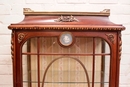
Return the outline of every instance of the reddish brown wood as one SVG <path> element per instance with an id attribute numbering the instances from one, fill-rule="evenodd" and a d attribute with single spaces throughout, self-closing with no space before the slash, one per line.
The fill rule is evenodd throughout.
<path id="1" fill-rule="evenodd" d="M 93 68 L 92 71 L 93 69 L 92 76 L 92 80 L 93 84 L 92 82 L 92 87 L 94 87 L 95 77 L 95 38 L 93 38 L 93 63 L 92 64 Z"/>
<path id="2" fill-rule="evenodd" d="M 37 64 L 38 62 L 38 87 L 40 87 L 40 73 L 39 68 L 40 64 L 40 55 L 81 55 L 79 56 L 89 55 L 93 56 L 93 71 L 94 71 L 95 62 L 95 55 L 103 56 L 104 55 L 110 55 L 111 60 L 110 61 L 110 70 L 109 87 L 119 87 L 119 71 L 121 51 L 121 31 L 126 29 L 121 25 L 112 23 L 111 21 L 110 23 L 108 16 L 104 15 L 76 15 L 73 14 L 73 16 L 79 21 L 65 22 L 66 21 L 60 22 L 54 21 L 61 17 L 55 13 L 50 15 L 37 15 L 32 13 L 29 15 L 25 15 L 25 17 L 23 21 L 19 23 L 15 24 L 11 24 L 8 28 L 12 30 L 12 36 L 11 45 L 12 43 L 11 49 L 13 64 L 13 81 L 14 87 L 23 87 L 23 83 L 22 64 L 22 55 L 37 55 L 38 59 Z M 58 38 L 62 32 L 66 32 L 64 31 L 71 32 L 74 37 L 91 37 L 96 38 L 94 37 L 99 37 L 103 39 L 109 44 L 111 53 L 106 54 L 108 53 L 97 54 L 93 51 L 93 54 L 59 54 L 43 53 L 39 53 L 39 48 L 40 50 L 39 43 L 39 39 L 37 43 L 38 45 L 38 52 L 36 53 L 32 53 L 26 52 L 28 53 L 22 53 L 22 47 L 25 42 L 29 39 L 33 37 L 44 37 L 42 36 L 51 37 L 56 37 Z M 65 15 L 62 13 L 63 16 L 70 16 L 65 13 Z M 94 83 L 94 74 L 95 72 L 93 72 L 93 81 Z M 83 67 L 84 69 L 84 66 L 81 62 L 81 64 Z M 93 49 L 94 51 L 95 47 L 93 47 Z M 88 72 L 86 71 L 85 71 L 86 73 Z M 95 85 L 91 86 L 94 87 L 94 86 Z M 30 86 L 31 87 L 31 83 Z"/>
<path id="3" fill-rule="evenodd" d="M 40 56 L 41 55 L 37 55 L 37 64 L 38 72 L 37 70 L 38 76 L 37 74 L 38 78 L 38 87 L 40 87 Z M 40 41 L 38 36 L 37 41 L 37 45 L 38 45 L 37 49 L 37 53 L 39 54 L 40 48 Z"/>

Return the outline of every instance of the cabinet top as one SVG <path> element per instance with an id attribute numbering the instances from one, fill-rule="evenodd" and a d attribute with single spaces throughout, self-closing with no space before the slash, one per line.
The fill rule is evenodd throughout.
<path id="1" fill-rule="evenodd" d="M 14 29 L 21 30 L 123 30 L 126 28 L 120 24 L 116 24 L 112 23 L 109 19 L 110 11 L 109 9 L 106 9 L 100 12 L 37 12 L 32 10 L 28 8 L 24 8 L 24 14 L 25 16 L 24 20 L 19 23 L 9 25 L 8 28 L 12 30 Z"/>

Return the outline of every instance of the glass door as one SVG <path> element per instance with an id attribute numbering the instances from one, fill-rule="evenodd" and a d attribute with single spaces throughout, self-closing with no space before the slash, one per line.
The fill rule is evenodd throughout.
<path id="1" fill-rule="evenodd" d="M 22 58 L 23 78 L 23 87 L 109 87 L 110 63 L 110 50 L 109 46 L 106 41 L 100 38 L 92 37 L 75 37 L 75 39 L 74 43 L 69 46 L 65 46 L 65 47 L 60 44 L 59 45 L 58 37 L 34 37 L 36 38 L 31 38 L 27 41 L 24 44 L 22 50 Z"/>

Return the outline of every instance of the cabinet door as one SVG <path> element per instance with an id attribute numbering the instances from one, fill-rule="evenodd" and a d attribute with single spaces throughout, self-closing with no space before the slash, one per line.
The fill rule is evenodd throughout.
<path id="1" fill-rule="evenodd" d="M 85 87 L 109 87 L 109 82 L 110 56 L 110 50 L 108 44 L 103 39 L 94 37 L 77 37 L 76 36 L 75 41 L 71 46 L 65 47 L 61 46 L 58 41 L 58 37 L 33 37 L 35 38 L 30 38 L 23 46 L 22 50 L 23 70 L 23 86 L 26 87 L 80 87 L 78 86 Z"/>

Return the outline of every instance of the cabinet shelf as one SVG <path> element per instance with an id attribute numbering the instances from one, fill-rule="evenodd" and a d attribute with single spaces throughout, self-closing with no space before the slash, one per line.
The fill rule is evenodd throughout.
<path id="1" fill-rule="evenodd" d="M 74 73 L 81 73 L 83 76 L 85 74 L 84 70 L 77 70 L 79 71 L 71 70 L 60 70 L 62 71 L 58 70 L 48 70 L 47 74 L 48 73 L 52 73 L 56 75 L 58 73 L 62 73 L 60 72 L 69 74 Z M 95 74 L 109 74 L 102 71 L 95 71 Z M 35 70 L 31 70 L 29 71 L 28 71 L 25 73 L 23 74 L 26 75 L 27 73 L 27 72 L 30 73 L 35 73 L 39 71 Z M 44 73 L 44 70 L 40 70 L 40 73 Z M 92 71 L 87 71 L 89 75 L 90 73 L 91 75 Z"/>
<path id="2" fill-rule="evenodd" d="M 77 71 L 77 73 L 80 75 L 78 76 L 77 77 L 80 79 L 76 81 L 76 79 L 75 81 L 76 75 L 76 71 L 62 71 L 61 72 L 54 70 L 56 71 L 50 71 L 52 70 L 48 71 L 46 77 L 48 78 L 45 79 L 45 83 L 53 83 L 58 84 L 59 83 L 66 84 L 64 83 L 68 84 L 66 83 L 70 84 L 74 84 L 78 83 L 79 84 L 83 84 L 87 83 L 86 76 L 84 71 Z M 98 79 L 98 81 L 95 80 L 94 84 L 95 83 L 109 83 L 109 79 L 106 79 L 108 78 L 109 78 L 109 73 L 106 73 L 102 71 L 95 71 L 95 76 L 98 76 L 96 77 L 103 75 L 103 78 L 106 78 L 105 80 L 102 81 Z M 35 79 L 30 80 L 32 81 L 26 81 L 28 80 L 24 79 L 23 82 L 33 83 L 37 83 L 38 81 Z M 88 72 L 90 83 L 92 83 L 92 71 L 88 71 Z M 32 74 L 33 71 L 35 73 L 35 77 L 37 77 L 37 76 L 36 72 L 38 71 L 33 70 L 28 72 L 28 73 Z M 58 79 L 56 79 L 61 77 L 63 77 L 62 81 Z M 40 83 L 42 83 L 42 81 L 43 77 L 41 77 Z M 61 73 L 62 72 L 62 74 L 63 75 L 59 76 L 59 73 Z M 44 73 L 41 69 L 40 73 Z M 33 75 L 34 77 L 34 74 Z M 101 80 L 101 77 L 100 78 Z"/>
<path id="3" fill-rule="evenodd" d="M 74 54 L 76 53 L 72 54 L 74 53 L 68 54 L 63 54 L 59 53 L 61 54 L 57 53 L 38 53 L 40 54 L 36 53 L 32 53 L 28 52 L 26 53 L 21 53 L 24 55 L 75 55 L 82 56 L 80 55 L 85 56 L 93 56 L 93 55 L 97 56 L 110 55 L 110 53 L 96 53 L 94 54 L 90 53 L 88 54 L 84 53 L 80 53 Z"/>
<path id="4" fill-rule="evenodd" d="M 43 82 L 47 84 L 47 83 L 50 84 L 87 84 L 87 82 Z M 25 83 L 37 83 L 39 82 L 33 81 L 22 81 Z M 93 82 L 96 83 L 110 83 L 108 82 Z M 42 83 L 41 81 L 40 83 Z M 91 81 L 90 83 L 92 83 Z"/>

